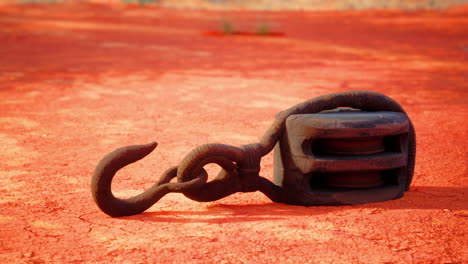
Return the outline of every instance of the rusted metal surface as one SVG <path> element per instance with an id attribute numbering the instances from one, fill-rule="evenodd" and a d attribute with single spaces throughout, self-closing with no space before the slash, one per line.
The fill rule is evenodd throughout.
<path id="1" fill-rule="evenodd" d="M 286 121 L 286 132 L 275 148 L 275 184 L 289 190 L 293 204 L 309 205 L 326 204 L 334 205 L 347 204 L 366 203 L 398 198 L 402 196 L 408 183 L 407 171 L 409 119 L 405 114 L 394 112 L 365 112 L 361 111 L 343 112 L 332 112 L 313 114 L 291 115 Z M 377 196 L 368 194 L 376 191 L 369 188 L 378 188 L 382 193 Z M 293 193 L 303 193 L 294 197 Z"/>
<path id="2" fill-rule="evenodd" d="M 366 203 L 400 198 L 411 183 L 414 167 L 416 148 L 414 127 L 399 103 L 382 94 L 368 91 L 351 91 L 318 97 L 297 105 L 279 114 L 260 142 L 239 147 L 220 144 L 205 144 L 194 149 L 182 160 L 181 164 L 166 171 L 155 185 L 138 196 L 127 199 L 115 198 L 111 190 L 111 182 L 116 172 L 125 166 L 141 159 L 153 151 L 158 143 L 120 148 L 105 156 L 98 165 L 92 178 L 92 192 L 95 202 L 104 213 L 115 217 L 142 213 L 169 192 L 179 192 L 191 199 L 202 202 L 217 200 L 237 192 L 249 192 L 260 191 L 273 201 L 301 205 L 333 205 Z M 261 158 L 273 150 L 275 147 L 275 172 L 274 183 L 259 175 Z M 208 174 L 202 167 L 210 163 L 218 164 L 222 169 L 214 180 L 207 182 Z M 356 110 L 349 112 L 329 111 L 341 107 L 350 107 Z M 177 183 L 170 182 L 173 178 L 177 178 Z"/>

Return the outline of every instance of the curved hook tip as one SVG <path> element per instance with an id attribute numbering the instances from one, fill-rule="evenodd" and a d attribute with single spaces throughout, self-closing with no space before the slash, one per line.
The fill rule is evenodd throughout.
<path id="1" fill-rule="evenodd" d="M 118 170 L 149 155 L 156 148 L 158 144 L 157 142 L 152 142 L 147 144 L 122 147 L 111 152 L 102 159 L 97 166 L 93 175 L 91 185 L 91 190 L 94 200 L 100 209 L 105 213 L 113 217 L 120 216 L 138 214 L 150 207 L 154 203 L 152 199 L 153 197 L 152 192 L 147 192 L 142 195 L 128 199 L 121 199 L 117 198 L 112 194 L 111 185 L 113 179 Z M 155 197 L 159 197 L 157 195 L 161 195 L 161 190 Z"/>
<path id="2" fill-rule="evenodd" d="M 145 145 L 144 146 L 149 148 L 150 149 L 154 150 L 158 145 L 159 144 L 155 141 L 152 142 Z"/>

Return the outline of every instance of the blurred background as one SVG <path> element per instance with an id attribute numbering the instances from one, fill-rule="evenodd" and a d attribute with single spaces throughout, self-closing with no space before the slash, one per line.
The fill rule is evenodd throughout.
<path id="1" fill-rule="evenodd" d="M 117 4 L 157 5 L 164 7 L 189 8 L 222 10 L 227 9 L 269 10 L 334 10 L 373 9 L 392 9 L 396 8 L 409 10 L 420 9 L 442 9 L 451 7 L 455 5 L 464 4 L 468 3 L 468 0 L 0 0 L 0 4 L 25 3 L 48 3 L 71 2 L 86 2 L 117 5 Z"/>

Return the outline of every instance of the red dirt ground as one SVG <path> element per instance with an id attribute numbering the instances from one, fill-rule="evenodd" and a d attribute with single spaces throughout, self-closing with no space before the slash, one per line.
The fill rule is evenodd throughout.
<path id="1" fill-rule="evenodd" d="M 131 8 L 71 4 L 58 5 L 4 6 L 0 8 L 0 203 L 0 263 L 431 263 L 468 263 L 467 237 L 468 193 L 467 175 L 468 13 L 466 9 L 417 12 L 382 11 L 250 13 L 242 12 L 225 13 L 149 8 Z M 117 196 L 132 196 L 151 186 L 165 169 L 177 164 L 195 146 L 211 142 L 238 145 L 257 142 L 272 122 L 276 113 L 304 100 L 324 94 L 353 89 L 366 89 L 385 93 L 402 104 L 415 124 L 418 143 L 417 163 L 412 187 L 402 199 L 358 206 L 324 207 L 300 207 L 273 203 L 260 193 L 237 194 L 215 202 L 198 204 L 179 194 L 170 194 L 142 215 L 112 219 L 97 209 L 90 194 L 90 180 L 95 166 L 104 155 L 118 147 L 156 141 L 160 143 L 158 149 L 147 158 L 122 170 L 116 177 L 114 188 Z M 245 32 L 253 31 L 259 19 L 270 21 L 283 37 L 258 37 L 247 34 L 221 37 L 206 33 L 217 29 L 225 16 L 239 24 Z M 262 160 L 262 176 L 272 178 L 272 154 Z"/>

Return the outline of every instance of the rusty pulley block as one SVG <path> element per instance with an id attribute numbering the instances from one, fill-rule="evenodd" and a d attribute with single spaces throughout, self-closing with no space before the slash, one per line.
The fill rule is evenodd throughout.
<path id="1" fill-rule="evenodd" d="M 410 127 L 408 116 L 402 113 L 385 111 L 371 112 L 366 112 L 354 109 L 334 109 L 336 110 L 312 114 L 291 115 L 286 121 L 286 131 L 275 148 L 274 173 L 274 183 L 288 190 L 292 199 L 290 203 L 305 205 L 315 205 L 319 194 L 321 204 L 355 204 L 375 202 L 401 197 L 409 184 L 408 171 L 408 135 Z M 303 195 L 292 195 L 300 193 Z"/>
<path id="2" fill-rule="evenodd" d="M 115 174 L 119 169 L 144 157 L 154 150 L 157 143 L 124 147 L 116 150 L 104 157 L 96 168 L 92 181 L 92 193 L 95 201 L 101 210 L 111 216 L 122 216 L 142 213 L 169 192 L 179 192 L 191 199 L 202 202 L 217 200 L 237 192 L 247 192 L 260 191 L 273 201 L 290 204 L 310 206 L 321 205 L 339 205 L 368 203 L 400 198 L 409 187 L 412 179 L 415 162 L 416 144 L 414 127 L 401 106 L 390 98 L 382 94 L 368 91 L 350 91 L 318 97 L 297 105 L 279 114 L 260 142 L 238 147 L 221 144 L 205 144 L 194 149 L 183 159 L 179 166 L 168 169 L 154 186 L 137 196 L 127 199 L 115 198 L 111 190 L 111 183 Z M 260 159 L 274 149 L 274 183 L 260 176 Z M 217 163 L 222 169 L 214 180 L 207 182 L 208 176 L 203 166 L 210 163 Z M 177 178 L 177 182 L 171 182 L 172 178 Z"/>

